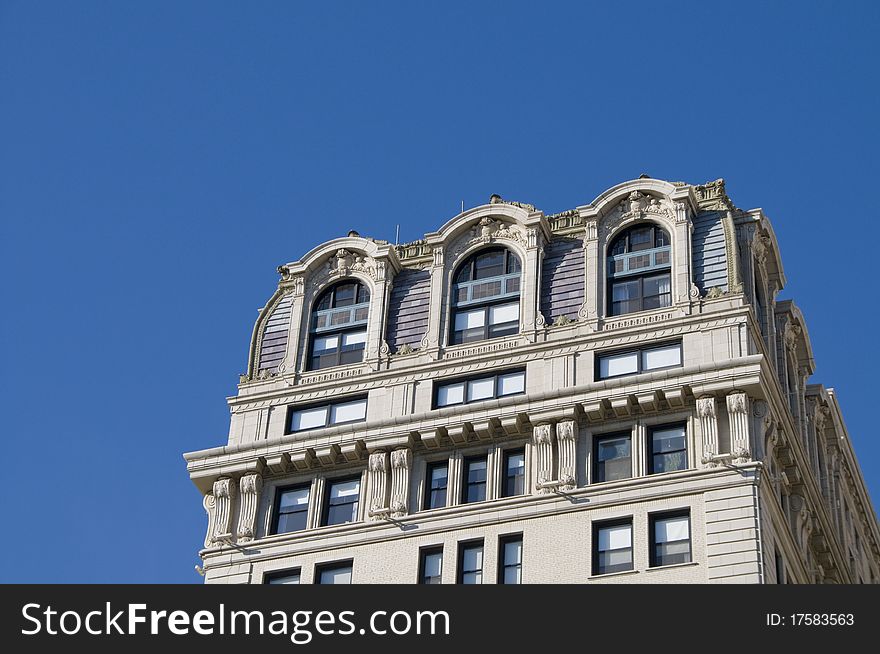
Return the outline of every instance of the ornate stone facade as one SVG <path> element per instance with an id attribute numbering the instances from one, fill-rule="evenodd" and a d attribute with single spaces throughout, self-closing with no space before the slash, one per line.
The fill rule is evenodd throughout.
<path id="1" fill-rule="evenodd" d="M 548 216 L 533 206 L 493 196 L 488 203 L 463 212 L 420 240 L 398 246 L 354 234 L 319 245 L 299 260 L 279 267 L 280 283 L 255 323 L 249 359 L 231 408 L 228 448 L 185 454 L 190 477 L 203 494 L 208 526 L 201 554 L 208 583 L 262 583 L 268 574 L 298 568 L 303 582 L 313 582 L 315 565 L 351 558 L 355 582 L 414 582 L 418 579 L 420 547 L 443 547 L 443 583 L 455 583 L 458 543 L 483 540 L 483 580 L 497 579 L 501 537 L 522 536 L 522 579 L 526 582 L 628 583 L 632 582 L 871 583 L 880 579 L 880 532 L 834 393 L 808 382 L 815 366 L 804 317 L 793 302 L 775 299 L 785 283 L 777 239 L 761 210 L 742 211 L 729 200 L 722 180 L 696 186 L 644 177 L 617 185 L 583 206 Z M 451 344 L 456 319 L 455 278 L 462 261 L 488 248 L 505 248 L 523 269 L 514 293 L 519 326 L 506 336 Z M 608 247 L 625 229 L 655 225 L 668 235 L 669 301 L 657 309 L 610 315 Z M 346 280 L 360 282 L 371 294 L 361 361 L 311 371 L 312 308 L 323 292 Z M 601 574 L 593 557 L 599 528 L 608 520 L 631 525 L 633 573 Z M 652 523 L 666 516 L 687 519 L 688 564 L 651 566 Z M 326 410 L 324 426 L 295 430 L 292 415 Z M 356 405 L 364 410 L 334 425 L 335 410 Z M 569 313 L 542 313 L 558 297 L 573 307 Z M 387 313 L 399 304 L 407 318 L 389 322 Z M 461 393 L 455 401 L 440 397 L 441 387 Z M 557 263 L 546 252 L 571 251 Z M 396 341 L 391 329 L 409 330 Z"/>

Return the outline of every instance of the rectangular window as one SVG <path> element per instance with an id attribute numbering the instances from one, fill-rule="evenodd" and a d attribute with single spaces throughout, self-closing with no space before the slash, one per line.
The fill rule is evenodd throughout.
<path id="1" fill-rule="evenodd" d="M 427 466 L 426 475 L 426 484 L 423 507 L 427 509 L 441 508 L 447 506 L 448 468 L 448 460 L 440 462 L 431 463 Z"/>
<path id="2" fill-rule="evenodd" d="M 517 534 L 500 537 L 499 546 L 498 584 L 522 584 L 522 564 L 523 542 L 522 534 Z"/>
<path id="3" fill-rule="evenodd" d="M 264 584 L 275 585 L 296 585 L 300 584 L 301 573 L 299 568 L 274 572 L 266 574 L 264 578 Z"/>
<path id="4" fill-rule="evenodd" d="M 347 561 L 316 565 L 315 572 L 315 583 L 323 585 L 348 584 L 352 584 L 353 561 Z"/>
<path id="5" fill-rule="evenodd" d="M 313 336 L 311 348 L 310 371 L 335 366 L 362 362 L 367 336 L 366 329 L 323 336 L 317 335 Z M 334 315 L 347 322 L 350 316 L 350 311 Z"/>
<path id="6" fill-rule="evenodd" d="M 624 479 L 632 477 L 631 450 L 631 433 L 627 432 L 597 436 L 594 452 L 594 482 L 600 482 Z"/>
<path id="7" fill-rule="evenodd" d="M 520 312 L 518 301 L 510 303 L 498 304 L 471 309 L 458 309 L 453 315 L 453 323 L 452 344 L 460 344 L 488 339 L 518 333 Z M 500 291 L 500 282 L 494 282 L 498 288 L 484 289 L 484 294 L 495 295 Z M 480 287 L 474 287 L 476 297 L 471 299 L 479 299 L 481 294 L 477 292 Z M 508 285 L 508 290 L 512 290 Z"/>
<path id="8" fill-rule="evenodd" d="M 603 523 L 599 523 L 594 526 L 594 539 L 593 574 L 598 575 L 629 570 L 633 570 L 632 541 L 632 519 Z"/>
<path id="9" fill-rule="evenodd" d="M 521 394 L 525 392 L 525 370 L 517 370 L 469 379 L 446 382 L 436 387 L 435 408 Z"/>
<path id="10" fill-rule="evenodd" d="M 660 275 L 644 276 L 611 282 L 611 315 L 617 315 L 671 306 L 671 280 L 669 272 Z"/>
<path id="11" fill-rule="evenodd" d="M 503 496 L 507 497 L 525 494 L 525 455 L 524 450 L 511 450 L 505 452 L 504 459 L 504 471 Z"/>
<path id="12" fill-rule="evenodd" d="M 650 517 L 651 542 L 651 566 L 656 567 L 691 562 L 690 529 L 689 512 L 677 512 L 672 514 L 658 514 Z"/>
<path id="13" fill-rule="evenodd" d="M 648 436 L 651 454 L 650 465 L 650 473 L 660 473 L 687 469 L 687 442 L 685 425 L 665 425 L 667 426 L 650 427 Z"/>
<path id="14" fill-rule="evenodd" d="M 307 527 L 307 522 L 310 488 L 309 484 L 288 488 L 281 488 L 276 492 L 275 517 L 273 528 L 273 534 L 287 533 L 302 530 Z"/>
<path id="15" fill-rule="evenodd" d="M 297 409 L 290 409 L 288 424 L 288 433 L 296 432 L 335 425 L 362 421 L 366 419 L 367 397 L 357 398 L 325 403 Z"/>
<path id="16" fill-rule="evenodd" d="M 420 550 L 420 557 L 419 580 L 420 584 L 441 584 L 442 570 L 443 546 L 424 548 Z"/>
<path id="17" fill-rule="evenodd" d="M 463 463 L 464 477 L 464 482 L 462 486 L 462 504 L 467 503 L 483 501 L 486 499 L 487 467 L 487 456 L 465 459 Z"/>
<path id="18" fill-rule="evenodd" d="M 360 477 L 329 481 L 328 479 L 323 526 L 343 524 L 357 521 L 359 498 Z"/>
<path id="19" fill-rule="evenodd" d="M 458 580 L 458 584 L 482 584 L 483 554 L 483 540 L 459 543 Z"/>
<path id="20" fill-rule="evenodd" d="M 673 343 L 597 355 L 597 379 L 603 379 L 634 374 L 655 370 L 682 366 L 682 344 L 678 343 Z"/>

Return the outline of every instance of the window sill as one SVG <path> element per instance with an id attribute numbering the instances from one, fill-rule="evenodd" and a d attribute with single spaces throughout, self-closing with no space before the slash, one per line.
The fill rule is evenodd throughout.
<path id="1" fill-rule="evenodd" d="M 637 574 L 641 571 L 637 570 L 625 570 L 627 571 L 622 571 L 610 573 L 589 575 L 588 580 L 593 580 L 618 577 L 629 575 Z"/>
<path id="2" fill-rule="evenodd" d="M 648 567 L 645 572 L 650 572 L 660 570 L 672 569 L 690 567 L 699 565 L 699 562 L 691 561 L 691 562 Z"/>

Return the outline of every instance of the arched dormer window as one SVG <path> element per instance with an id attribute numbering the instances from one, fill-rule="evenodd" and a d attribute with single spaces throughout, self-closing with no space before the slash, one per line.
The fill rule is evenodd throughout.
<path id="1" fill-rule="evenodd" d="M 644 223 L 628 229 L 615 238 L 608 250 L 608 277 L 609 315 L 618 315 L 671 306 L 671 241 L 668 233 L 659 226 L 649 223 Z"/>
<path id="2" fill-rule="evenodd" d="M 521 265 L 519 258 L 512 252 L 504 248 L 492 248 L 479 251 L 466 259 L 456 270 L 452 292 L 452 315 L 450 341 L 452 345 L 519 333 Z"/>
<path id="3" fill-rule="evenodd" d="M 315 370 L 334 366 L 362 362 L 366 341 L 370 294 L 365 285 L 355 280 L 349 280 L 337 284 L 323 293 L 318 299 L 312 312 L 310 330 L 311 340 L 308 370 Z"/>

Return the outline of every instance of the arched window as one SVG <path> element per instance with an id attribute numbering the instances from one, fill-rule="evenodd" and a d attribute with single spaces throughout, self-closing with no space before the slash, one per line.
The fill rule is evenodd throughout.
<path id="1" fill-rule="evenodd" d="M 608 277 L 609 315 L 618 315 L 671 306 L 671 251 L 669 235 L 665 230 L 655 224 L 641 224 L 630 228 L 621 234 L 612 242 L 608 252 Z"/>
<path id="2" fill-rule="evenodd" d="M 324 292 L 315 303 L 311 319 L 311 340 L 309 364 L 308 369 L 315 370 L 345 364 L 362 362 L 366 339 L 370 297 L 368 289 L 359 281 L 347 281 L 338 284 Z"/>
<path id="3" fill-rule="evenodd" d="M 503 248 L 492 248 L 477 252 L 464 261 L 456 271 L 452 293 L 452 319 L 450 340 L 453 345 L 519 333 L 519 306 L 521 263 L 515 253 Z"/>

